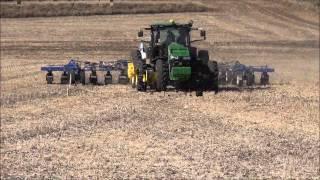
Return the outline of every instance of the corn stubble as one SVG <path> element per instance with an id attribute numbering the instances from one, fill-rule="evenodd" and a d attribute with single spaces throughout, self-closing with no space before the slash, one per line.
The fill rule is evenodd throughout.
<path id="1" fill-rule="evenodd" d="M 280 2 L 275 9 L 260 1 L 205 1 L 207 5 L 220 9 L 220 12 L 182 14 L 124 15 L 85 17 L 39 18 L 31 19 L 1 19 L 1 100 L 1 179 L 12 178 L 104 178 L 178 178 L 211 179 L 215 177 L 262 178 L 319 178 L 319 47 L 318 21 L 310 10 L 298 10 L 293 6 L 289 8 Z M 216 95 L 211 92 L 205 93 L 203 97 L 196 97 L 194 92 L 186 94 L 182 92 L 150 93 L 140 93 L 124 85 L 90 86 L 73 86 L 70 91 L 70 95 L 66 96 L 67 86 L 56 84 L 48 86 L 45 82 L 45 74 L 38 71 L 42 65 L 65 63 L 69 57 L 77 57 L 83 60 L 113 60 L 119 58 L 128 58 L 130 50 L 137 46 L 135 39 L 136 33 L 139 29 L 155 21 L 173 18 L 180 22 L 193 19 L 197 26 L 203 26 L 208 31 L 208 42 L 198 44 L 211 50 L 211 58 L 219 61 L 238 60 L 244 64 L 259 65 L 268 64 L 276 68 L 276 73 L 271 76 L 271 87 L 239 90 L 225 87 Z"/>

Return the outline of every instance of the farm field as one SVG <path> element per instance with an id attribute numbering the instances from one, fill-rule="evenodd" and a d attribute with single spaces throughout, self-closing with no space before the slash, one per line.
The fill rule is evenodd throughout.
<path id="1" fill-rule="evenodd" d="M 94 15 L 129 14 L 143 14 L 166 13 L 189 12 L 205 12 L 209 10 L 207 6 L 197 1 L 161 1 L 143 0 L 141 1 L 119 0 L 111 6 L 108 0 L 102 0 L 100 1 L 96 0 L 64 1 L 37 1 L 31 0 L 33 1 L 23 1 L 23 3 L 19 5 L 15 1 L 3 2 L 0 1 L 0 16 L 4 18 L 36 17 L 43 17 L 66 16 L 87 16 Z"/>
<path id="2" fill-rule="evenodd" d="M 209 12 L 120 15 L 19 18 L 1 18 L 1 164 L 1 179 L 14 178 L 103 178 L 142 178 L 211 179 L 216 177 L 261 178 L 319 178 L 319 13 L 287 2 L 242 0 L 214 1 L 204 0 L 198 2 L 214 9 Z M 128 85 L 82 86 L 71 87 L 70 96 L 66 97 L 67 85 L 47 85 L 45 81 L 45 73 L 40 72 L 40 67 L 49 64 L 64 64 L 71 58 L 94 61 L 105 60 L 128 59 L 130 53 L 138 44 L 136 35 L 140 28 L 151 23 L 175 18 L 176 22 L 186 22 L 192 19 L 196 27 L 202 27 L 207 30 L 207 41 L 196 43 L 199 47 L 210 50 L 211 59 L 221 62 L 236 60 L 249 65 L 268 65 L 275 68 L 276 72 L 271 75 L 271 86 L 267 88 L 248 90 L 223 89 L 216 95 L 212 92 L 206 92 L 203 97 L 196 97 L 195 93 L 185 94 L 181 92 L 143 93 L 137 92 Z"/>

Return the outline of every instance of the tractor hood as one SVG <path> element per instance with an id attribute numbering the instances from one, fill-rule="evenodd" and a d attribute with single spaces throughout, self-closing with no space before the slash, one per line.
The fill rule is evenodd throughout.
<path id="1" fill-rule="evenodd" d="M 191 69 L 189 61 L 190 61 L 190 54 L 189 49 L 182 45 L 177 43 L 171 43 L 168 47 L 169 63 L 171 66 L 169 75 L 170 79 L 170 80 L 177 81 L 185 81 L 189 79 L 191 75 Z"/>
<path id="2" fill-rule="evenodd" d="M 184 46 L 180 44 L 173 42 L 175 43 L 171 43 L 168 47 L 168 51 L 169 59 L 173 59 L 181 57 L 190 57 L 189 49 Z"/>

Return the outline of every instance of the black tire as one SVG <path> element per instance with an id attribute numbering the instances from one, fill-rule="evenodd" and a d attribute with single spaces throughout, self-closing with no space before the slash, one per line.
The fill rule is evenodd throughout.
<path id="1" fill-rule="evenodd" d="M 105 85 L 112 84 L 112 75 L 110 74 L 106 74 L 105 77 Z"/>
<path id="2" fill-rule="evenodd" d="M 203 96 L 203 91 L 199 90 L 196 91 L 196 96 L 199 97 L 199 96 Z"/>
<path id="3" fill-rule="evenodd" d="M 255 76 L 253 72 L 248 72 L 246 75 L 246 84 L 247 86 L 251 86 L 255 84 Z"/>
<path id="4" fill-rule="evenodd" d="M 52 78 L 50 79 L 49 77 L 47 80 L 47 84 L 53 84 L 53 82 Z"/>
<path id="5" fill-rule="evenodd" d="M 156 90 L 159 91 L 166 91 L 168 82 L 169 81 L 168 72 L 168 68 L 163 60 L 160 59 L 156 61 L 156 74 L 157 78 L 156 83 Z"/>
<path id="6" fill-rule="evenodd" d="M 82 85 L 85 85 L 86 84 L 85 77 L 85 71 L 81 70 L 83 71 L 80 71 L 80 81 Z"/>
<path id="7" fill-rule="evenodd" d="M 192 60 L 197 60 L 197 48 L 195 47 L 190 47 L 190 55 Z"/>
<path id="8" fill-rule="evenodd" d="M 264 72 L 261 74 L 260 83 L 261 85 L 265 86 L 269 84 L 269 77 L 268 73 Z"/>
<path id="9" fill-rule="evenodd" d="M 90 83 L 93 83 L 91 84 L 96 85 L 98 81 L 96 72 L 92 72 L 90 75 L 90 79 L 89 77 L 90 81 Z"/>
<path id="10" fill-rule="evenodd" d="M 69 82 L 69 78 L 67 77 L 69 77 L 67 73 L 63 73 L 61 76 L 61 84 L 68 84 Z"/>
<path id="11" fill-rule="evenodd" d="M 107 73 L 105 75 L 104 83 L 105 85 L 112 84 L 112 79 L 113 81 L 112 76 L 112 75 L 110 71 L 107 71 Z"/>
<path id="12" fill-rule="evenodd" d="M 202 63 L 203 65 L 207 65 L 209 61 L 209 52 L 206 50 L 199 50 L 198 54 L 198 58 Z"/>
<path id="13" fill-rule="evenodd" d="M 212 79 L 212 87 L 211 87 L 214 92 L 217 93 L 219 90 L 219 74 L 218 63 L 215 61 L 208 61 L 207 65 L 210 71 L 210 79 Z"/>
<path id="14" fill-rule="evenodd" d="M 138 78 L 136 87 L 138 91 L 140 91 L 145 92 L 147 89 L 145 82 L 143 82 L 143 75 L 138 75 Z"/>
<path id="15" fill-rule="evenodd" d="M 47 84 L 52 84 L 53 82 L 53 74 L 49 72 L 49 73 L 46 74 L 46 78 Z"/>

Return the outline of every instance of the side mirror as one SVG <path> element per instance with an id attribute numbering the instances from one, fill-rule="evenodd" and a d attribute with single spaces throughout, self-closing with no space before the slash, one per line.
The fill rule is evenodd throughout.
<path id="1" fill-rule="evenodd" d="M 200 36 L 204 38 L 205 40 L 206 38 L 206 31 L 205 30 L 201 30 L 200 32 Z"/>
<path id="2" fill-rule="evenodd" d="M 141 29 L 138 33 L 138 37 L 143 37 L 143 31 Z"/>

